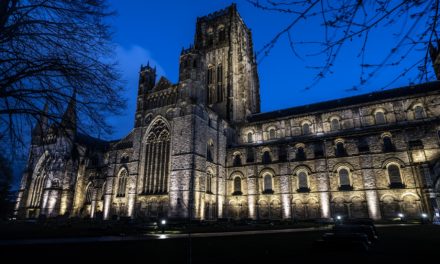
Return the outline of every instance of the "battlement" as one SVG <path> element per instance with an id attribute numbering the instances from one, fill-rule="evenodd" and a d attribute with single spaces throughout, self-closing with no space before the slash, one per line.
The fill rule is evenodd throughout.
<path id="1" fill-rule="evenodd" d="M 237 13 L 237 8 L 235 3 L 234 3 L 229 6 L 225 8 L 214 12 L 202 17 L 198 17 L 197 20 L 197 22 L 202 22 L 214 20 L 220 17 L 222 17 L 228 15 L 232 13 Z"/>

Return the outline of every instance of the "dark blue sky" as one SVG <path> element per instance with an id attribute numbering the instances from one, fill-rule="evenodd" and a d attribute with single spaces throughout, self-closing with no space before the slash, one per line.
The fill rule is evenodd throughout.
<path id="1" fill-rule="evenodd" d="M 153 1 L 135 0 L 125 1 L 111 0 L 111 7 L 119 13 L 111 21 L 115 31 L 114 41 L 117 45 L 117 54 L 127 87 L 126 96 L 128 100 L 128 107 L 123 116 L 108 119 L 116 127 L 115 134 L 110 138 L 120 138 L 127 134 L 133 126 L 139 65 L 149 63 L 157 66 L 160 75 L 164 75 L 173 82 L 178 82 L 178 60 L 181 49 L 193 43 L 196 18 L 226 7 L 234 1 L 226 0 L 169 0 Z M 347 43 L 343 48 L 333 69 L 334 73 L 309 90 L 303 90 L 312 83 L 316 71 L 307 67 L 321 65 L 324 57 L 306 55 L 314 52 L 316 46 L 306 45 L 298 48 L 298 53 L 302 54 L 302 60 L 294 56 L 288 44 L 287 38 L 283 36 L 269 55 L 258 66 L 261 88 L 261 101 L 262 111 L 268 111 L 369 92 L 380 89 L 399 74 L 403 69 L 424 55 L 424 50 L 416 51 L 408 58 L 408 62 L 392 68 L 385 68 L 361 89 L 355 92 L 345 91 L 359 83 L 360 73 L 360 61 L 357 55 L 362 42 L 357 40 Z M 245 22 L 252 29 L 255 51 L 260 50 L 277 32 L 285 27 L 292 19 L 292 15 L 266 12 L 255 8 L 245 1 L 236 1 L 239 11 Z M 392 30 L 405 29 L 405 24 L 399 29 L 399 23 L 391 28 L 377 29 L 375 34 L 371 34 L 367 50 L 367 63 L 378 63 L 388 54 L 396 40 L 392 35 Z M 292 38 L 296 41 L 311 41 L 319 39 L 323 33 L 319 19 L 310 19 L 301 23 L 292 30 Z M 392 87 L 407 85 L 415 72 L 393 83 Z"/>

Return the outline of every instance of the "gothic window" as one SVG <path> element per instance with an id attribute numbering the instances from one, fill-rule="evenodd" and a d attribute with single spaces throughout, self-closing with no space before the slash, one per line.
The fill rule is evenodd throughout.
<path id="1" fill-rule="evenodd" d="M 386 120 L 384 112 L 380 111 L 377 111 L 375 114 L 375 121 L 377 125 L 384 124 L 386 123 Z"/>
<path id="2" fill-rule="evenodd" d="M 93 188 L 92 184 L 89 184 L 86 191 L 86 196 L 85 203 L 87 204 L 91 204 L 93 196 Z"/>
<path id="3" fill-rule="evenodd" d="M 310 125 L 308 123 L 304 123 L 302 126 L 302 131 L 303 135 L 307 135 L 311 133 L 310 129 Z"/>
<path id="4" fill-rule="evenodd" d="M 269 139 L 271 140 L 276 138 L 276 130 L 273 128 L 272 127 L 269 131 Z"/>
<path id="5" fill-rule="evenodd" d="M 209 46 L 213 45 L 214 37 L 214 35 L 212 29 L 208 29 L 207 36 L 207 45 Z"/>
<path id="6" fill-rule="evenodd" d="M 223 73 L 222 66 L 221 64 L 217 66 L 217 102 L 222 102 L 223 100 Z"/>
<path id="7" fill-rule="evenodd" d="M 208 69 L 207 74 L 207 81 L 208 85 L 212 84 L 213 83 L 213 79 L 214 69 L 211 65 Z"/>
<path id="8" fill-rule="evenodd" d="M 339 189 L 342 190 L 350 190 L 352 189 L 351 185 L 349 172 L 347 169 L 343 168 L 339 170 Z"/>
<path id="9" fill-rule="evenodd" d="M 208 170 L 206 180 L 206 192 L 208 193 L 212 193 L 212 182 L 213 176 L 212 172 Z"/>
<path id="10" fill-rule="evenodd" d="M 264 187 L 263 189 L 263 193 L 273 193 L 272 182 L 272 175 L 268 174 L 265 174 L 263 178 Z"/>
<path id="11" fill-rule="evenodd" d="M 169 172 L 170 148 L 170 134 L 168 126 L 163 119 L 158 119 L 151 127 L 147 136 L 145 151 L 145 163 L 143 188 L 145 194 L 160 193 L 166 193 L 168 184 Z"/>
<path id="12" fill-rule="evenodd" d="M 384 136 L 383 139 L 383 151 L 386 152 L 391 152 L 395 151 L 395 147 L 393 143 L 392 142 L 391 137 L 388 136 Z"/>
<path id="13" fill-rule="evenodd" d="M 297 147 L 295 159 L 297 161 L 302 161 L 306 160 L 306 155 L 303 147 Z"/>
<path id="14" fill-rule="evenodd" d="M 344 143 L 340 142 L 336 143 L 336 153 L 335 153 L 337 157 L 342 157 L 347 156 L 347 154 L 346 150 L 344 146 Z"/>
<path id="15" fill-rule="evenodd" d="M 307 192 L 311 190 L 309 190 L 308 181 L 308 176 L 306 172 L 304 171 L 300 171 L 298 174 L 298 192 Z"/>
<path id="16" fill-rule="evenodd" d="M 42 175 L 38 175 L 34 180 L 33 186 L 30 199 L 30 207 L 39 207 L 40 205 L 41 200 L 43 192 L 45 181 L 46 177 L 45 177 Z"/>
<path id="17" fill-rule="evenodd" d="M 119 174 L 118 177 L 118 182 L 117 197 L 124 197 L 125 195 L 127 182 L 128 176 L 127 170 L 126 169 L 122 169 Z"/>
<path id="18" fill-rule="evenodd" d="M 127 156 L 123 156 L 120 161 L 120 163 L 128 163 L 129 161 L 129 157 Z"/>
<path id="19" fill-rule="evenodd" d="M 248 143 L 252 143 L 253 141 L 253 133 L 252 132 L 248 132 L 247 137 L 247 141 Z"/>
<path id="20" fill-rule="evenodd" d="M 340 124 L 339 119 L 335 117 L 336 118 L 331 119 L 331 130 L 334 131 L 340 130 Z"/>
<path id="21" fill-rule="evenodd" d="M 216 96 L 214 82 L 214 68 L 215 67 L 211 66 L 208 68 L 207 75 L 208 93 L 208 104 L 212 104 L 215 102 Z"/>
<path id="22" fill-rule="evenodd" d="M 265 151 L 263 154 L 262 159 L 263 164 L 268 164 L 272 162 L 272 159 L 269 151 Z"/>
<path id="23" fill-rule="evenodd" d="M 390 188 L 400 188 L 404 187 L 402 181 L 400 170 L 398 165 L 394 164 L 390 164 L 387 168 L 390 185 Z"/>
<path id="24" fill-rule="evenodd" d="M 220 27 L 219 26 L 218 31 L 219 42 L 223 42 L 226 38 L 225 29 L 224 27 Z"/>
<path id="25" fill-rule="evenodd" d="M 240 154 L 236 154 L 235 156 L 234 154 L 233 165 L 234 166 L 241 166 L 242 164 L 241 156 Z"/>
<path id="26" fill-rule="evenodd" d="M 421 105 L 417 105 L 414 109 L 414 118 L 416 119 L 420 119 L 424 118 L 424 109 Z"/>
<path id="27" fill-rule="evenodd" d="M 209 142 L 207 146 L 207 155 L 206 157 L 207 161 L 212 162 L 213 162 L 213 156 L 214 146 L 212 142 Z"/>
<path id="28" fill-rule="evenodd" d="M 233 195 L 240 195 L 242 194 L 241 187 L 241 178 L 238 176 L 237 175 L 234 179 L 234 190 Z"/>

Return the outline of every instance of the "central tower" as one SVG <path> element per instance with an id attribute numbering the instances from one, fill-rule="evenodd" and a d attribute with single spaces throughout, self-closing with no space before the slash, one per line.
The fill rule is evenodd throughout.
<path id="1" fill-rule="evenodd" d="M 198 99 L 211 108 L 226 120 L 234 122 L 243 122 L 249 114 L 259 113 L 260 109 L 259 81 L 257 71 L 255 55 L 254 56 L 251 31 L 245 24 L 237 11 L 236 5 L 233 4 L 227 8 L 197 19 L 194 48 L 190 48 L 190 52 L 184 52 L 181 57 L 181 80 L 192 75 L 183 73 L 189 72 L 187 67 L 197 68 L 202 78 L 199 84 L 200 94 Z M 190 55 L 192 63 L 188 63 Z"/>

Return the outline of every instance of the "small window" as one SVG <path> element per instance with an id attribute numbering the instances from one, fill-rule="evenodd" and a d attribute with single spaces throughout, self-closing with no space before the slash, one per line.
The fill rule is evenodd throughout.
<path id="1" fill-rule="evenodd" d="M 385 136 L 384 138 L 383 136 L 383 151 L 386 152 L 393 152 L 395 151 L 395 147 L 392 142 L 391 138 L 389 136 Z"/>
<path id="2" fill-rule="evenodd" d="M 379 111 L 375 113 L 375 120 L 377 125 L 384 124 L 386 123 L 386 121 L 384 113 L 380 111 Z"/>
<path id="3" fill-rule="evenodd" d="M 125 196 L 127 180 L 128 177 L 127 170 L 123 169 L 119 174 L 118 183 L 117 197 L 123 197 Z"/>
<path id="4" fill-rule="evenodd" d="M 304 135 L 307 135 L 311 133 L 310 129 L 310 125 L 308 123 L 304 123 L 302 126 L 302 131 Z"/>
<path id="5" fill-rule="evenodd" d="M 276 137 L 276 133 L 275 128 L 274 130 L 273 128 L 269 130 L 269 139 L 275 139 Z"/>
<path id="6" fill-rule="evenodd" d="M 387 167 L 390 184 L 390 188 L 402 188 L 404 187 L 402 181 L 400 170 L 398 165 L 394 164 L 392 164 Z"/>
<path id="7" fill-rule="evenodd" d="M 210 143 L 208 143 L 207 150 L 207 161 L 212 162 L 213 162 L 213 155 L 214 147 L 212 142 Z"/>
<path id="8" fill-rule="evenodd" d="M 338 119 L 337 118 L 333 118 L 331 121 L 331 130 L 334 131 L 340 130 L 340 123 Z"/>
<path id="9" fill-rule="evenodd" d="M 346 150 L 344 146 L 344 143 L 340 142 L 339 141 L 336 145 L 336 153 L 335 153 L 337 157 L 343 157 L 347 156 L 347 154 Z"/>
<path id="10" fill-rule="evenodd" d="M 253 133 L 252 132 L 248 132 L 247 137 L 247 141 L 248 143 L 252 143 L 253 141 Z"/>
<path id="11" fill-rule="evenodd" d="M 233 195 L 240 195 L 242 194 L 241 187 L 241 178 L 238 176 L 234 178 L 234 191 Z"/>
<path id="12" fill-rule="evenodd" d="M 209 171 L 207 172 L 206 185 L 206 193 L 212 193 L 212 180 L 213 176 L 211 172 Z"/>
<path id="13" fill-rule="evenodd" d="M 264 177 L 264 193 L 273 193 L 272 182 L 272 176 L 268 174 L 267 173 Z"/>
<path id="14" fill-rule="evenodd" d="M 272 162 L 271 156 L 269 151 L 265 151 L 263 154 L 262 159 L 263 164 L 268 164 Z"/>
<path id="15" fill-rule="evenodd" d="M 241 156 L 240 154 L 236 154 L 234 157 L 233 162 L 233 166 L 241 166 L 242 164 Z"/>
<path id="16" fill-rule="evenodd" d="M 358 141 L 358 151 L 361 152 L 368 152 L 370 150 L 369 147 L 368 142 L 366 138 L 359 138 Z"/>
<path id="17" fill-rule="evenodd" d="M 420 119 L 424 118 L 424 108 L 421 106 L 419 105 L 415 107 L 414 110 L 414 115 L 415 119 Z"/>
<path id="18" fill-rule="evenodd" d="M 351 183 L 350 185 L 350 180 L 349 171 L 346 169 L 344 168 L 339 170 L 339 178 L 340 190 L 352 190 Z"/>
<path id="19" fill-rule="evenodd" d="M 298 192 L 306 192 L 310 191 L 308 184 L 308 176 L 306 172 L 302 171 L 298 173 Z"/>
<path id="20" fill-rule="evenodd" d="M 296 151 L 296 153 L 295 160 L 298 161 L 302 161 L 306 160 L 306 155 L 303 147 L 298 147 Z"/>

